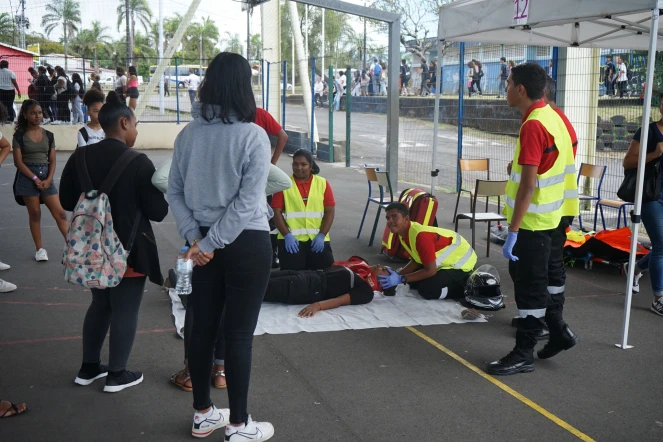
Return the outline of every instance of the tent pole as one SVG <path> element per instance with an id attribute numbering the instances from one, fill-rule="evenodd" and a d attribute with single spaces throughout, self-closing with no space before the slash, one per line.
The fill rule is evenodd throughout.
<path id="1" fill-rule="evenodd" d="M 439 128 L 439 111 L 441 90 L 440 92 L 441 81 L 442 51 L 443 47 L 442 43 L 438 38 L 438 48 L 437 55 L 438 53 L 435 76 L 436 74 L 436 82 L 435 86 L 436 90 L 434 105 L 434 123 L 432 159 L 431 170 L 431 185 L 430 194 L 434 196 L 436 181 L 439 171 L 436 167 L 437 161 L 438 134 Z"/>
<path id="2" fill-rule="evenodd" d="M 638 241 L 638 234 L 641 220 L 640 219 L 642 203 L 642 196 L 644 177 L 644 172 L 646 161 L 646 148 L 648 141 L 648 130 L 642 130 L 642 138 L 640 144 L 640 149 L 638 162 L 637 183 L 634 206 L 632 217 L 633 228 L 628 265 L 628 275 L 626 289 L 622 335 L 621 343 L 615 346 L 625 349 L 633 348 L 628 343 L 628 336 L 632 295 L 633 279 L 633 271 L 635 263 Z M 656 49 L 658 33 L 659 13 L 659 9 L 657 8 L 652 11 L 650 34 L 650 41 L 647 65 L 646 87 L 644 101 L 644 109 L 641 127 L 644 128 L 649 126 L 653 79 L 655 66 Z"/>

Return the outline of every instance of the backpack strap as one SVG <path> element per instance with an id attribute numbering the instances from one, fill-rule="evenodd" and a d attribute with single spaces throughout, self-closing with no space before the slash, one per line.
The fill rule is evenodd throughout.
<path id="1" fill-rule="evenodd" d="M 86 143 L 87 143 L 89 139 L 89 135 L 87 131 L 86 126 L 84 126 L 79 129 L 79 132 Z"/>
<path id="2" fill-rule="evenodd" d="M 54 148 L 54 143 L 55 143 L 54 139 L 54 135 L 53 133 L 49 131 L 44 129 L 44 131 L 47 137 L 49 145 L 49 150 Z"/>
<path id="3" fill-rule="evenodd" d="M 18 144 L 22 151 L 24 148 L 24 138 L 25 132 L 23 131 L 16 131 L 13 136 L 13 138 Z"/>
<path id="4" fill-rule="evenodd" d="M 109 195 L 113 187 L 130 162 L 142 154 L 132 149 L 128 149 L 118 158 L 106 177 L 101 186 L 98 190 L 102 193 Z"/>

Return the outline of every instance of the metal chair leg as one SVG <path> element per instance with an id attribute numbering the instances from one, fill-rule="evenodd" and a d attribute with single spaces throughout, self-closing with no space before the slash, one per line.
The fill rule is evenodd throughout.
<path id="1" fill-rule="evenodd" d="M 476 225 L 475 220 L 473 217 L 471 220 L 472 238 L 472 249 L 474 250 L 476 249 L 475 244 L 475 231 Z"/>
<path id="2" fill-rule="evenodd" d="M 597 220 L 598 220 L 599 204 L 597 200 L 595 207 L 594 225 L 593 228 L 594 232 L 596 232 Z"/>
<path id="3" fill-rule="evenodd" d="M 487 224 L 487 252 L 486 257 L 489 257 L 490 245 L 490 239 L 491 239 L 490 235 L 491 225 L 491 221 L 488 221 Z"/>
<path id="4" fill-rule="evenodd" d="M 372 246 L 374 241 L 374 238 L 378 224 L 379 220 L 379 217 L 382 209 L 382 205 L 378 205 L 378 209 L 376 215 L 373 228 L 371 234 L 368 246 Z"/>
<path id="5" fill-rule="evenodd" d="M 603 228 L 603 230 L 606 230 L 605 217 L 604 219 L 603 206 L 601 205 L 599 205 L 599 208 L 601 216 Z"/>
<path id="6" fill-rule="evenodd" d="M 367 201 L 366 205 L 360 225 L 359 230 L 357 235 L 357 239 L 361 237 L 360 236 L 363 226 L 364 222 L 367 212 L 370 203 L 370 199 L 367 199 Z"/>
<path id="7" fill-rule="evenodd" d="M 456 220 L 457 213 L 459 204 L 460 196 L 462 191 L 459 190 L 457 194 L 457 198 L 456 202 L 455 207 L 453 218 L 453 220 Z"/>
<path id="8" fill-rule="evenodd" d="M 582 218 L 581 214 L 578 215 L 579 225 L 580 230 L 582 233 Z"/>

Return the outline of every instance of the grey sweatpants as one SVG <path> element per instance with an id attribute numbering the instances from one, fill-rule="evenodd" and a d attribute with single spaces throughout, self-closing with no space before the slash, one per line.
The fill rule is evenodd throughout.
<path id="1" fill-rule="evenodd" d="M 126 369 L 126 365 L 131 352 L 135 337 L 139 310 L 142 299 L 146 277 L 123 278 L 117 287 L 106 289 L 92 289 L 92 302 L 86 314 L 83 327 L 83 363 L 98 363 L 101 359 L 101 349 L 110 327 L 109 350 L 109 360 L 108 367 L 109 371 L 120 371 Z"/>

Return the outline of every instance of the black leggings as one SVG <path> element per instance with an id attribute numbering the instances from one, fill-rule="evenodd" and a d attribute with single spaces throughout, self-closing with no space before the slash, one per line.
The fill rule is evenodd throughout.
<path id="1" fill-rule="evenodd" d="M 83 328 L 83 363 L 99 363 L 102 347 L 110 327 L 109 350 L 109 371 L 124 371 L 131 352 L 135 337 L 140 306 L 147 277 L 132 277 L 123 279 L 117 287 L 108 289 L 92 289 L 92 302 L 85 317 Z"/>
<path id="2" fill-rule="evenodd" d="M 305 242 L 299 241 L 299 251 L 293 255 L 285 249 L 285 239 L 279 239 L 279 258 L 281 270 L 316 270 L 331 267 L 334 261 L 333 253 L 329 241 L 325 241 L 323 251 L 319 253 L 315 253 L 311 251 L 311 240 Z"/>
<path id="3" fill-rule="evenodd" d="M 434 299 L 440 299 L 442 295 L 442 290 L 447 288 L 444 299 L 458 299 L 463 297 L 465 285 L 471 273 L 455 269 L 443 269 L 438 271 L 435 275 L 430 278 L 409 284 L 412 288 L 417 289 L 420 295 L 424 298 L 429 300 Z"/>
<path id="4" fill-rule="evenodd" d="M 222 249 L 216 250 L 214 258 L 205 266 L 194 268 L 192 279 L 193 292 L 189 302 L 195 318 L 191 332 L 188 359 L 193 387 L 194 405 L 195 410 L 204 410 L 213 405 L 210 396 L 210 384 L 214 346 L 223 314 L 225 309 L 227 313 L 224 328 L 226 344 L 226 372 L 231 423 L 236 424 L 248 421 L 247 400 L 250 379 L 253 336 L 268 282 L 271 265 L 271 246 L 268 232 L 244 230 L 234 242 Z"/>
<path id="5" fill-rule="evenodd" d="M 6 108 L 8 121 L 14 122 L 15 117 L 15 112 L 13 107 L 13 103 L 15 98 L 15 93 L 14 89 L 10 90 L 0 90 L 0 101 Z"/>

